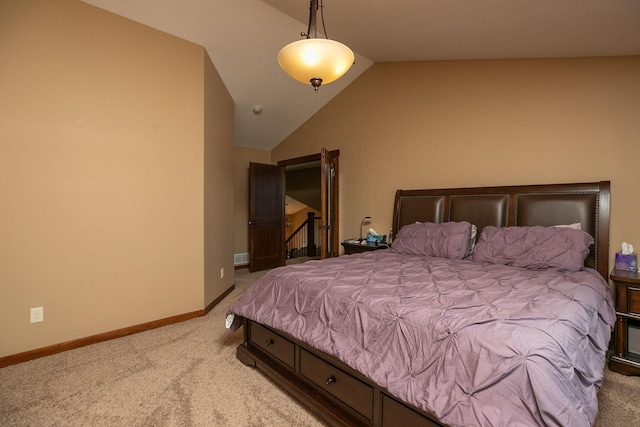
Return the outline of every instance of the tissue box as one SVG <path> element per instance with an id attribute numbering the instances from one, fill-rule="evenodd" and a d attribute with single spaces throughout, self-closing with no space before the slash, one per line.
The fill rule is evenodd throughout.
<path id="1" fill-rule="evenodd" d="M 628 254 L 616 253 L 615 258 L 615 267 L 617 270 L 628 271 L 636 271 L 637 263 L 637 254 Z"/>

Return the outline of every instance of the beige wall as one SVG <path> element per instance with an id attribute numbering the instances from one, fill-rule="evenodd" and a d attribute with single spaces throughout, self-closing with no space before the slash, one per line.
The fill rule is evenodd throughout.
<path id="1" fill-rule="evenodd" d="M 235 177 L 234 162 L 234 103 L 209 56 L 205 52 L 204 71 L 205 122 L 204 127 L 204 214 L 204 252 L 205 282 L 204 303 L 206 307 L 233 285 L 234 279 L 233 249 L 234 239 L 234 181 Z"/>
<path id="2" fill-rule="evenodd" d="M 266 164 L 271 164 L 271 155 L 269 151 L 242 147 L 235 147 L 235 190 L 234 227 L 235 231 L 234 238 L 234 253 L 245 253 L 249 251 L 248 222 L 248 199 L 249 165 L 250 162 Z"/>
<path id="3" fill-rule="evenodd" d="M 369 214 L 373 219 L 371 226 L 385 235 L 391 226 L 393 196 L 396 189 L 573 182 L 612 180 L 611 256 L 624 240 L 640 246 L 640 198 L 638 192 L 640 181 L 640 57 L 608 58 L 424 62 L 375 64 L 321 110 L 272 151 L 272 161 L 316 153 L 323 147 L 340 150 L 340 228 L 343 238 L 358 235 L 361 218 Z"/>
<path id="4" fill-rule="evenodd" d="M 229 111 L 234 108 L 201 47 L 77 1 L 26 0 L 0 3 L 0 198 L 2 209 L 0 231 L 0 357 L 205 308 L 203 303 L 231 282 L 208 283 L 205 298 L 205 223 L 217 227 L 230 222 L 232 211 L 215 215 L 212 200 L 217 194 L 216 207 L 232 206 L 232 196 L 213 182 L 220 177 L 228 190 L 233 178 L 230 170 L 205 178 L 205 168 L 223 167 L 232 155 Z M 206 261 L 215 260 L 215 269 L 230 265 L 232 236 L 224 232 L 218 248 L 211 248 Z M 29 307 L 44 306 L 44 323 L 29 324 Z M 220 93 L 223 98 L 220 112 L 212 99 Z M 206 112 L 220 115 L 205 119 L 205 93 L 207 98 Z M 214 148 L 217 138 L 224 139 L 222 149 Z M 228 130 L 215 130 L 216 123 Z"/>

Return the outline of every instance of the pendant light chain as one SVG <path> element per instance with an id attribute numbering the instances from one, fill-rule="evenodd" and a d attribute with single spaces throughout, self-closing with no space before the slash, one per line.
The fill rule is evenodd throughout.
<path id="1" fill-rule="evenodd" d="M 323 0 L 319 0 L 320 2 L 319 6 L 320 10 L 321 18 L 323 29 L 325 36 L 326 39 L 329 39 L 328 34 L 326 30 L 323 11 L 324 6 L 323 4 Z"/>

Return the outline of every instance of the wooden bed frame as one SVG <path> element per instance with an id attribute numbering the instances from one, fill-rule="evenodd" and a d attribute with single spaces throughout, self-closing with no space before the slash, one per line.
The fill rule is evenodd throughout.
<path id="1" fill-rule="evenodd" d="M 580 223 L 583 230 L 591 234 L 596 240 L 584 265 L 595 269 L 607 280 L 608 266 L 610 195 L 610 182 L 603 181 L 591 183 L 486 187 L 428 190 L 398 190 L 395 197 L 393 227 L 394 234 L 404 225 L 419 221 L 426 222 L 467 221 L 478 226 L 478 236 L 484 226 L 525 226 L 540 225 L 545 226 Z M 434 416 L 396 398 L 361 374 L 334 357 L 311 347 L 287 334 L 244 318 L 244 342 L 237 348 L 237 358 L 245 364 L 257 368 L 307 406 L 330 425 L 343 426 L 443 426 Z"/>

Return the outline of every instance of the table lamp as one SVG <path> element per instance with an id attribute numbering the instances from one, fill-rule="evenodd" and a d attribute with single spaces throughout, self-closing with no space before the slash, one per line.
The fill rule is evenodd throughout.
<path id="1" fill-rule="evenodd" d="M 370 216 L 366 216 L 362 219 L 361 223 L 360 238 L 359 240 L 362 241 L 363 239 L 363 235 L 362 228 L 365 222 L 369 222 L 371 221 L 371 217 Z"/>

